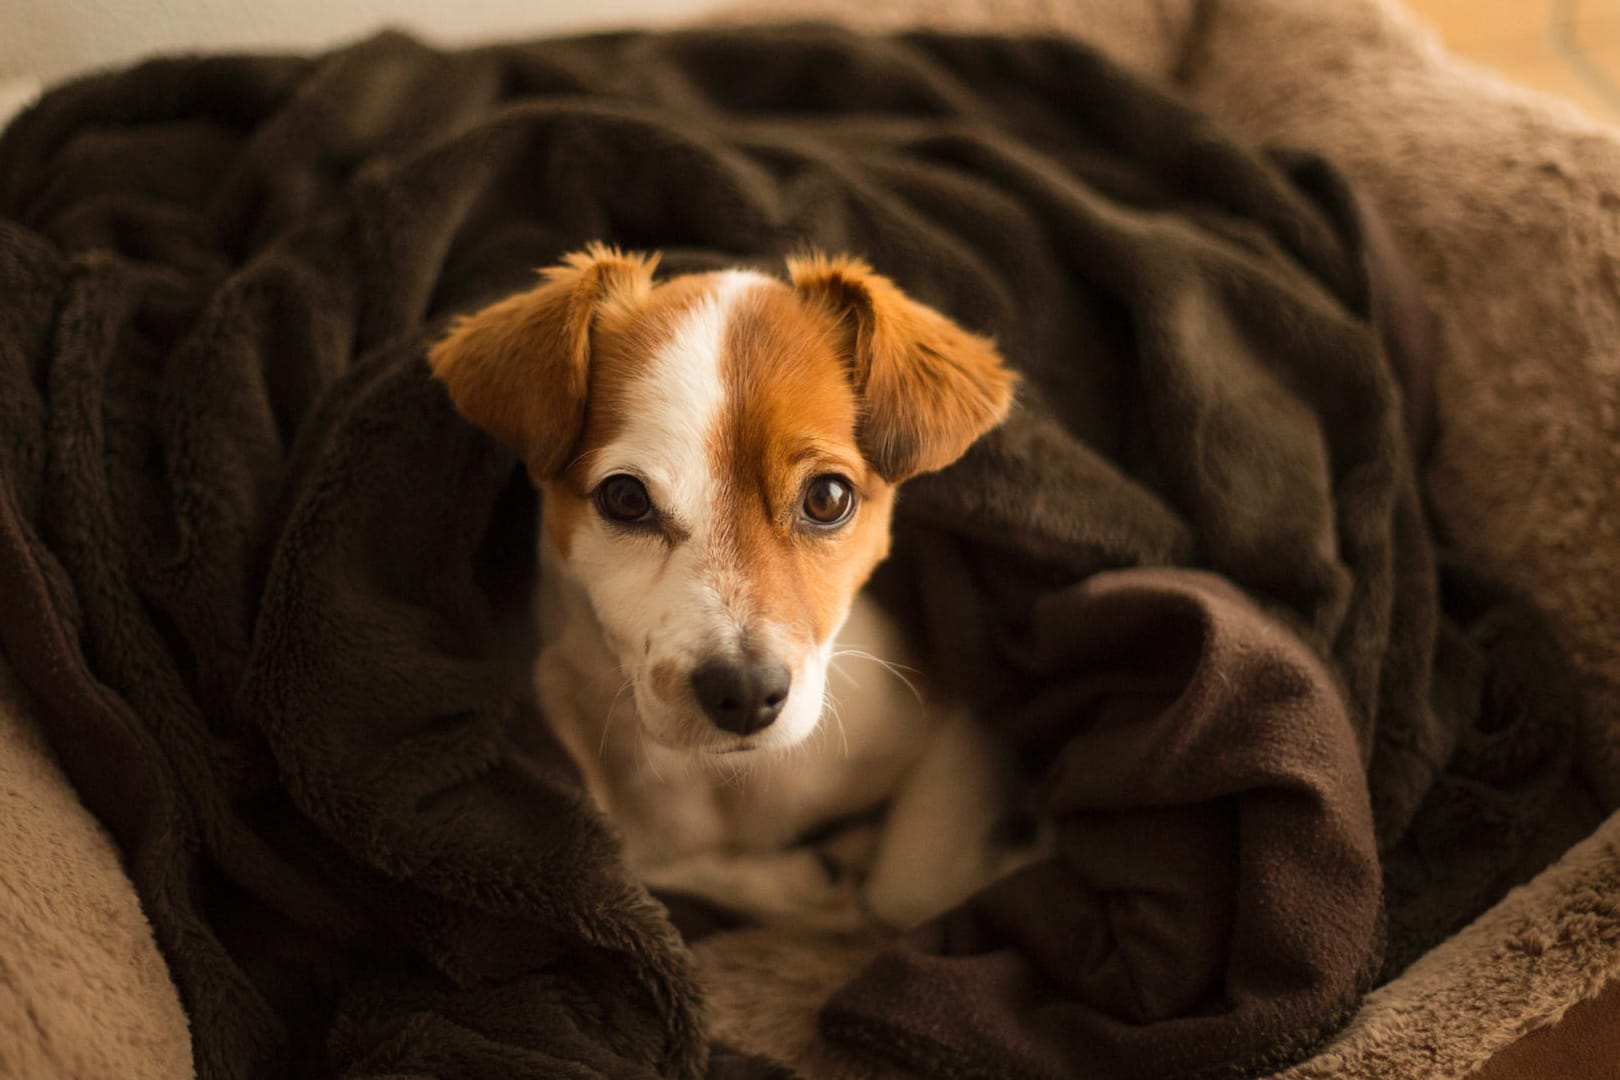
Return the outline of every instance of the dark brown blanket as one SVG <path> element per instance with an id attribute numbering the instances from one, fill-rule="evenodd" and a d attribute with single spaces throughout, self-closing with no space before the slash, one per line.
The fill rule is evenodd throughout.
<path id="1" fill-rule="evenodd" d="M 529 284 L 533 269 L 594 238 L 664 251 L 670 271 L 743 263 L 773 269 L 798 246 L 858 251 L 924 301 L 997 338 L 1027 379 L 1020 411 L 955 469 L 909 487 L 884 587 L 943 674 L 1021 747 L 1044 808 L 1060 821 L 1061 855 L 928 928 L 856 981 L 826 1013 L 828 1035 L 931 1076 L 1247 1073 L 1301 1054 L 1342 1019 L 1380 967 L 1400 965 L 1498 894 L 1567 763 L 1569 714 L 1557 662 L 1534 623 L 1464 577 L 1442 598 L 1353 202 L 1320 161 L 1252 152 L 1074 43 L 924 35 L 882 40 L 802 28 L 602 37 L 444 53 L 392 34 L 324 56 L 160 61 L 56 89 L 0 140 L 0 643 L 38 699 L 63 766 L 119 842 L 190 1015 L 200 1076 L 695 1076 L 708 1056 L 686 952 L 659 907 L 623 876 L 613 843 L 523 699 L 533 497 L 508 458 L 454 415 L 421 358 L 448 316 Z M 1143 580 L 1129 568 L 1172 565 L 1212 572 Z"/>
<path id="2" fill-rule="evenodd" d="M 1018 656 L 1042 689 L 1020 706 L 996 713 L 1027 756 L 1042 763 L 1044 808 L 1058 820 L 1058 858 L 1001 882 L 886 955 L 832 1001 L 824 1017 L 830 1033 L 880 1050 L 894 1043 L 928 1059 L 930 1076 L 1183 1076 L 1284 1063 L 1314 1045 L 1352 1008 L 1379 942 L 1378 866 L 1369 805 L 1350 718 L 1325 666 L 1297 637 L 1267 617 L 1223 579 L 1191 570 L 1138 569 L 1103 572 L 1073 586 L 1043 592 L 1030 609 Z"/>

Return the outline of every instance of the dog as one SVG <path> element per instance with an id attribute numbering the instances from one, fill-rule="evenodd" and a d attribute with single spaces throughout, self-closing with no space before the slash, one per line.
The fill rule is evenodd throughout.
<path id="1" fill-rule="evenodd" d="M 905 643 L 860 590 L 888 551 L 896 488 L 910 478 L 947 467 L 1008 414 L 1016 381 L 993 344 L 909 297 L 862 260 L 811 254 L 786 260 L 787 281 L 749 269 L 654 278 L 658 258 L 594 245 L 543 271 L 539 286 L 460 319 L 429 351 L 429 363 L 460 413 L 518 454 L 541 494 L 536 689 L 543 713 L 580 769 L 591 796 L 622 833 L 626 864 L 653 890 L 698 895 L 763 921 L 817 927 L 912 926 L 949 907 L 1030 856 L 994 842 L 995 827 L 1010 798 L 1006 758 L 964 710 L 934 701 L 899 676 Z M 804 837 L 887 807 L 815 845 Z M 847 669 L 851 661 L 872 665 L 861 680 Z"/>

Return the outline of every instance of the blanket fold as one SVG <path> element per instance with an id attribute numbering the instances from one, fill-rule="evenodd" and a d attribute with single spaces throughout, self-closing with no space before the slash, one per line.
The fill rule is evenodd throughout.
<path id="1" fill-rule="evenodd" d="M 1221 579 L 1190 571 L 1124 569 L 1042 597 L 1029 614 L 1028 668 L 1042 673 L 1042 692 L 1002 720 L 1018 747 L 1047 761 L 1041 805 L 1057 824 L 1057 858 L 1005 879 L 883 956 L 829 1004 L 824 1027 L 832 1036 L 931 1058 L 930 1075 L 1037 1077 L 1091 1073 L 1121 1079 L 1245 1072 L 1290 1060 L 1342 1021 L 1373 976 L 1381 936 L 1378 857 L 1354 733 L 1333 680 L 1310 650 Z M 1337 934 L 1279 930 L 1335 926 Z"/>
<path id="2" fill-rule="evenodd" d="M 34 695 L 65 770 L 119 843 L 191 1018 L 200 1076 L 699 1076 L 709 1054 L 688 955 L 661 908 L 624 874 L 615 844 L 525 697 L 535 500 L 511 459 L 456 416 L 422 360 L 450 316 L 529 285 L 534 269 L 594 239 L 663 251 L 670 272 L 741 264 L 772 270 L 802 247 L 859 252 L 918 299 L 997 340 L 1024 380 L 1018 411 L 953 469 L 907 486 L 881 587 L 944 680 L 1017 744 L 1064 837 L 1059 860 L 968 904 L 858 977 L 825 1020 L 852 1049 L 928 1073 L 945 1062 L 962 1075 L 1084 1075 L 1105 1060 L 1125 1076 L 1247 1071 L 1301 1055 L 1341 1020 L 1377 967 L 1419 951 L 1499 893 L 1568 762 L 1568 701 L 1538 625 L 1482 584 L 1444 595 L 1414 484 L 1409 425 L 1354 200 L 1328 165 L 1305 154 L 1254 151 L 1073 41 L 931 34 L 877 37 L 802 26 L 606 35 L 444 52 L 392 33 L 321 56 L 161 60 L 57 88 L 8 128 L 0 144 L 0 643 Z M 1489 806 L 1496 844 L 1468 832 L 1469 807 Z"/>

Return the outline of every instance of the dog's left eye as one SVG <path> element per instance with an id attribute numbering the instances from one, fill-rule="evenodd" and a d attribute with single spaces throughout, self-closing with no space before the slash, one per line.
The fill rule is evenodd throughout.
<path id="1" fill-rule="evenodd" d="M 820 527 L 828 527 L 842 524 L 851 516 L 856 502 L 853 487 L 845 478 L 835 475 L 824 475 L 813 478 L 806 488 L 802 508 L 804 516 L 811 522 Z"/>
<path id="2" fill-rule="evenodd" d="M 616 474 L 605 479 L 596 489 L 595 500 L 600 511 L 611 520 L 626 524 L 634 524 L 648 521 L 653 515 L 653 506 L 650 496 L 642 482 L 629 474 Z"/>

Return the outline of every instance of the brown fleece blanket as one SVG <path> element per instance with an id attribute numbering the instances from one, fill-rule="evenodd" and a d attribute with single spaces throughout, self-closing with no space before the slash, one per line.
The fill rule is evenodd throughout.
<path id="1" fill-rule="evenodd" d="M 533 503 L 507 458 L 455 418 L 420 359 L 442 318 L 527 284 L 531 269 L 592 238 L 663 249 L 672 270 L 776 260 L 799 245 L 859 250 L 918 297 L 995 336 L 1027 379 L 1022 410 L 955 470 L 910 488 L 885 585 L 935 661 L 1020 748 L 1062 835 L 1061 857 L 972 903 L 858 975 L 825 1023 L 857 1050 L 932 1073 L 1078 1075 L 1107 1060 L 1124 1076 L 1249 1071 L 1300 1055 L 1344 1018 L 1380 963 L 1398 963 L 1493 900 L 1567 762 L 1568 712 L 1556 661 L 1533 624 L 1463 578 L 1443 619 L 1433 553 L 1415 498 L 1401 399 L 1376 331 L 1358 215 L 1332 170 L 1307 156 L 1255 154 L 1076 44 L 924 35 L 888 40 L 804 29 L 605 37 L 446 54 L 392 35 L 323 57 L 165 61 L 56 90 L 0 140 L 0 635 L 69 775 L 120 844 L 190 1016 L 199 1075 L 695 1075 L 707 1052 L 686 954 L 659 910 L 618 868 L 613 843 L 519 696 Z M 1168 563 L 1224 574 L 1250 599 L 1211 579 L 1133 584 L 1127 568 Z M 1380 909 L 1378 854 L 1391 885 Z"/>
<path id="2" fill-rule="evenodd" d="M 1199 572 L 1143 569 L 1102 572 L 1077 585 L 1043 592 L 1029 609 L 1019 668 L 1040 693 L 996 716 L 1026 756 L 1045 763 L 1043 808 L 1058 820 L 1058 857 L 995 885 L 879 958 L 827 1006 L 823 1027 L 830 1036 L 884 1050 L 898 1042 L 935 1076 L 1187 1076 L 1291 1060 L 1340 1025 L 1360 989 L 1378 933 L 1377 870 L 1371 819 L 1349 716 L 1321 660 L 1222 579 Z"/>

